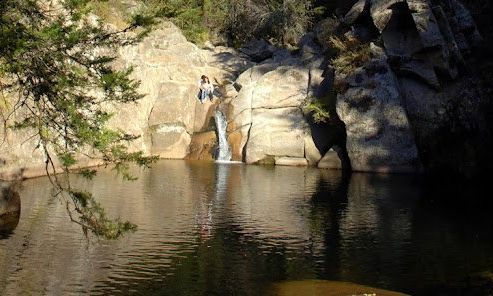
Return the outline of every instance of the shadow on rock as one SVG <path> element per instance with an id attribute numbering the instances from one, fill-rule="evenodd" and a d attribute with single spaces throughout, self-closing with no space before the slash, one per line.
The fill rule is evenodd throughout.
<path id="1" fill-rule="evenodd" d="M 21 208 L 21 202 L 19 194 L 15 188 L 15 185 L 11 183 L 7 184 L 0 184 L 0 240 L 3 236 L 12 232 L 17 226 L 20 218 Z"/>

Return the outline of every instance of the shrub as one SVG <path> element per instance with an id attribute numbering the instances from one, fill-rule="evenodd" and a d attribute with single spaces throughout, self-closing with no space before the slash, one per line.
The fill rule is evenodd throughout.
<path id="1" fill-rule="evenodd" d="M 332 60 L 332 64 L 335 68 L 338 73 L 344 74 L 348 74 L 352 72 L 357 68 L 362 66 L 371 59 L 370 48 L 369 44 L 363 44 L 358 40 L 354 38 L 345 38 L 347 37 L 340 38 L 335 36 L 331 36 L 330 41 L 333 47 L 338 51 L 338 55 Z"/>
<path id="2" fill-rule="evenodd" d="M 329 17 L 319 22 L 316 26 L 314 31 L 315 31 L 318 41 L 322 46 L 322 47 L 326 49 L 332 47 L 330 40 L 330 38 L 334 36 L 335 35 L 337 30 L 340 25 L 340 21 L 335 17 Z"/>
<path id="3" fill-rule="evenodd" d="M 328 110 L 328 106 L 324 103 L 318 100 L 313 100 L 312 102 L 308 103 L 308 104 L 304 109 L 305 112 L 310 113 L 315 123 L 327 122 L 330 118 L 330 114 Z"/>

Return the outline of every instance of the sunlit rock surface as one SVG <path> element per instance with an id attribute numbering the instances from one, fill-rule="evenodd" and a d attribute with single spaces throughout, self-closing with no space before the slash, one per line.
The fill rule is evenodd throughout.
<path id="1" fill-rule="evenodd" d="M 115 63 L 116 67 L 134 66 L 134 78 L 141 80 L 140 92 L 147 95 L 137 104 L 117 107 L 111 126 L 142 137 L 131 143 L 130 150 L 139 150 L 165 158 L 212 159 L 211 137 L 199 136 L 215 130 L 213 115 L 218 108 L 228 117 L 227 133 L 233 160 L 274 163 L 280 158 L 304 158 L 309 165 L 317 165 L 322 156 L 316 143 L 331 135 L 313 135 L 303 111 L 304 106 L 324 89 L 331 92 L 333 79 L 322 86 L 322 73 L 332 61 L 325 59 L 321 47 L 314 39 L 318 34 L 308 32 L 301 40 L 297 51 L 276 48 L 261 40 L 243 48 L 243 53 L 231 48 L 208 45 L 202 49 L 187 41 L 178 28 L 169 22 L 164 22 L 139 44 L 123 48 L 119 51 L 120 57 Z M 473 164 L 478 161 L 470 150 L 478 144 L 466 139 L 464 148 L 457 148 L 453 141 L 436 141 L 446 137 L 459 139 L 462 135 L 473 134 L 482 137 L 479 126 L 478 93 L 473 80 L 464 76 L 467 57 L 482 40 L 472 16 L 458 0 L 428 2 L 424 0 L 357 0 L 351 1 L 337 1 L 338 11 L 347 27 L 346 35 L 359 38 L 364 42 L 379 40 L 378 49 L 369 63 L 343 78 L 349 87 L 341 92 L 336 110 L 347 127 L 347 151 L 354 169 L 366 171 L 402 172 L 419 171 L 422 163 L 426 169 L 438 163 L 452 162 Z M 0 147 L 0 178 L 13 179 L 15 175 L 30 177 L 44 174 L 44 157 L 31 131 L 7 132 L 0 130 L 0 136 L 6 140 Z M 198 91 L 197 82 L 202 74 L 207 75 L 215 86 L 214 100 L 201 104 L 197 98 Z M 345 156 L 344 137 L 339 136 L 338 145 Z M 81 159 L 81 166 L 98 164 L 88 159 Z M 452 126 L 461 133 L 449 132 Z M 323 147 L 322 154 L 332 147 Z"/>
<path id="2" fill-rule="evenodd" d="M 201 75 L 207 75 L 216 88 L 214 95 L 216 102 L 221 95 L 218 91 L 220 85 L 231 78 L 236 76 L 251 65 L 249 61 L 231 49 L 220 47 L 209 49 L 201 49 L 186 40 L 179 29 L 167 21 L 142 42 L 135 46 L 121 49 L 122 61 L 127 66 L 135 66 L 135 77 L 142 80 L 141 92 L 148 94 L 138 106 L 133 118 L 119 117 L 122 122 L 134 121 L 133 126 L 141 126 L 141 134 L 147 135 L 146 151 L 164 158 L 183 159 L 189 154 L 189 147 L 194 133 L 209 131 L 215 127 L 210 124 L 216 104 L 208 100 L 202 105 L 198 100 L 198 82 Z"/>
<path id="3" fill-rule="evenodd" d="M 305 158 L 305 161 L 280 161 L 280 163 L 298 165 L 302 164 L 316 164 L 321 157 L 319 152 L 314 144 L 310 130 L 303 112 L 303 107 L 314 91 L 313 85 L 321 80 L 320 60 L 317 60 L 315 53 L 297 55 L 286 53 L 280 50 L 270 59 L 249 69 L 241 74 L 235 82 L 238 88 L 238 95 L 231 100 L 230 124 L 241 139 L 233 153 L 246 155 L 244 159 L 247 163 L 265 162 L 270 163 L 279 163 L 276 159 L 284 157 L 291 158 Z M 308 46 L 303 47 L 308 51 L 312 49 Z M 303 61 L 303 55 L 308 59 Z"/>
<path id="4" fill-rule="evenodd" d="M 223 95 L 219 91 L 222 84 L 236 77 L 253 64 L 233 49 L 222 47 L 207 49 L 201 49 L 187 40 L 176 26 L 169 22 L 164 22 L 139 44 L 122 48 L 119 52 L 120 58 L 114 63 L 117 68 L 133 66 L 133 78 L 141 81 L 139 91 L 147 95 L 136 104 L 122 105 L 116 107 L 105 106 L 116 114 L 110 121 L 110 126 L 141 137 L 129 144 L 131 150 L 139 150 L 165 158 L 183 159 L 190 153 L 189 149 L 194 133 L 214 130 L 214 125 L 210 122 L 219 97 Z M 45 174 L 44 163 L 45 158 L 42 149 L 36 149 L 38 143 L 32 131 L 6 131 L 2 129 L 0 135 L 5 140 L 0 147 L 0 179 L 13 179 L 19 174 L 23 177 L 31 177 Z M 197 82 L 203 74 L 208 76 L 216 87 L 214 102 L 200 103 L 197 98 L 198 92 Z M 81 158 L 81 166 L 93 165 L 99 162 Z"/>
<path id="5" fill-rule="evenodd" d="M 357 295 L 380 296 L 406 296 L 406 294 L 370 287 L 347 282 L 328 281 L 320 280 L 302 280 L 298 281 L 291 281 L 274 284 L 272 285 L 271 296 L 295 296 L 299 295 L 324 296 Z"/>

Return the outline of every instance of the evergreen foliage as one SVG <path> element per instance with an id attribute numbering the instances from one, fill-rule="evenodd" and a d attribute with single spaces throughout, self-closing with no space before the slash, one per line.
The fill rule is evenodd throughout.
<path id="1" fill-rule="evenodd" d="M 325 12 L 325 6 L 314 6 L 313 1 L 291 0 L 219 0 L 215 1 L 209 0 L 143 0 L 150 10 L 157 12 L 158 16 L 169 19 L 181 28 L 188 40 L 199 44 L 211 38 L 210 34 L 222 34 L 228 36 L 235 45 L 240 45 L 252 38 L 265 38 L 278 43 L 295 45 L 301 36 L 312 24 L 313 19 Z"/>
<path id="2" fill-rule="evenodd" d="M 128 179 L 132 178 L 128 170 L 130 162 L 146 167 L 156 158 L 144 156 L 142 152 L 129 152 L 126 145 L 137 137 L 118 130 L 109 129 L 106 124 L 113 114 L 106 110 L 113 106 L 136 103 L 143 96 L 137 92 L 139 82 L 130 78 L 132 69 L 115 70 L 111 65 L 115 58 L 115 51 L 118 47 L 138 42 L 148 33 L 154 21 L 152 17 L 135 13 L 121 30 L 113 30 L 92 16 L 88 0 L 62 0 L 56 1 L 30 0 L 1 0 L 0 5 L 0 86 L 2 95 L 0 99 L 0 112 L 5 131 L 9 128 L 28 130 L 37 141 L 37 149 L 42 149 L 46 159 L 46 170 L 55 188 L 55 194 L 65 202 L 71 219 L 82 226 L 84 232 L 91 231 L 96 235 L 108 238 L 117 238 L 125 232 L 136 228 L 132 223 L 109 219 L 91 194 L 71 188 L 68 176 L 77 164 L 77 160 L 81 155 L 102 160 L 105 165 L 114 164 L 117 171 Z M 64 175 L 57 175 L 55 156 L 62 168 Z M 84 170 L 80 173 L 88 178 L 94 176 L 95 171 Z"/>

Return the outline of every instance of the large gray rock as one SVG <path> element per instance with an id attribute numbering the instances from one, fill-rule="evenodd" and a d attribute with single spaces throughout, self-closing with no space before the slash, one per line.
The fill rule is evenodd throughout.
<path id="1" fill-rule="evenodd" d="M 337 98 L 337 113 L 346 126 L 347 136 L 347 149 L 353 170 L 360 171 L 399 172 L 414 172 L 419 170 L 419 160 L 416 146 L 400 93 L 397 79 L 383 56 L 379 56 L 369 62 L 366 66 L 359 68 L 352 74 L 345 78 L 349 85 L 349 89 Z"/>
<path id="2" fill-rule="evenodd" d="M 479 102 L 480 94 L 470 79 L 462 78 L 448 84 L 447 88 L 437 91 L 418 81 L 407 78 L 399 78 L 401 88 L 405 101 L 406 110 L 413 127 L 417 142 L 424 165 L 430 171 L 446 167 L 469 176 L 480 161 L 476 156 L 472 147 L 481 147 L 481 126 L 483 125 Z"/>
<path id="3" fill-rule="evenodd" d="M 271 109 L 275 108 L 298 107 L 302 105 L 307 97 L 309 89 L 308 83 L 309 79 L 307 70 L 296 67 L 288 66 L 280 66 L 262 76 L 258 81 L 255 87 L 255 95 L 252 99 L 252 109 L 261 108 Z"/>
<path id="4" fill-rule="evenodd" d="M 260 161 L 272 159 L 273 161 L 277 157 L 291 157 L 304 158 L 305 154 L 305 134 L 307 129 L 301 109 L 294 107 L 288 108 L 264 109 L 253 109 L 252 114 L 252 123 L 246 148 L 246 157 L 245 161 L 248 163 L 255 163 Z"/>
<path id="5" fill-rule="evenodd" d="M 303 58 L 298 59 L 290 55 L 284 58 L 273 59 L 252 68 L 241 74 L 235 83 L 240 86 L 238 95 L 231 102 L 229 130 L 231 135 L 235 136 L 235 142 L 233 154 L 244 154 L 246 163 L 266 162 L 287 165 L 316 164 L 321 157 L 314 143 L 302 111 L 302 107 L 305 103 L 313 88 L 311 82 L 318 81 L 323 71 L 314 70 L 300 62 Z"/>
<path id="6" fill-rule="evenodd" d="M 313 36 L 307 34 L 300 44 L 302 49 L 299 55 L 295 56 L 286 51 L 279 50 L 269 59 L 246 70 L 233 83 L 237 93 L 223 103 L 228 103 L 227 113 L 228 117 L 228 139 L 231 145 L 234 159 L 242 159 L 249 163 L 264 162 L 286 165 L 315 165 L 321 157 L 314 143 L 302 112 L 302 107 L 308 98 L 320 84 L 322 72 L 318 67 L 320 63 L 320 48 L 312 42 Z"/>
<path id="7" fill-rule="evenodd" d="M 350 25 L 354 23 L 358 18 L 362 16 L 365 10 L 369 7 L 370 1 L 368 0 L 359 0 L 358 2 L 354 4 L 347 14 L 345 16 L 343 22 L 349 25 Z"/>
<path id="8" fill-rule="evenodd" d="M 247 55 L 255 62 L 260 62 L 272 57 L 276 49 L 275 47 L 263 39 L 254 39 L 249 42 L 243 46 L 239 51 Z"/>
<path id="9" fill-rule="evenodd" d="M 437 21 L 427 0 L 407 0 L 407 3 L 421 40 L 423 47 L 427 48 L 437 46 L 444 46 L 444 41 L 442 35 L 438 26 Z"/>
<path id="10" fill-rule="evenodd" d="M 371 0 L 371 14 L 373 21 L 375 25 L 381 33 L 385 29 L 391 18 L 393 13 L 393 8 L 399 4 L 405 4 L 406 0 Z"/>

